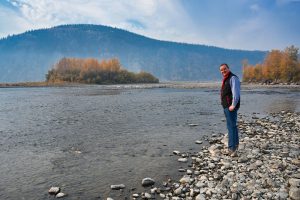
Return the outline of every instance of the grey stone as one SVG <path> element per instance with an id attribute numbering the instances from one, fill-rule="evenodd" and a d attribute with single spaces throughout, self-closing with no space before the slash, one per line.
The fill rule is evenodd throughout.
<path id="1" fill-rule="evenodd" d="M 213 163 L 209 163 L 208 167 L 211 169 L 215 168 L 215 164 Z"/>
<path id="2" fill-rule="evenodd" d="M 291 187 L 289 191 L 289 197 L 294 200 L 300 200 L 300 188 L 295 187 Z"/>
<path id="3" fill-rule="evenodd" d="M 232 193 L 232 200 L 237 200 L 238 199 L 238 195 L 236 193 Z"/>
<path id="4" fill-rule="evenodd" d="M 178 181 L 183 184 L 185 183 L 189 183 L 190 181 L 190 176 L 184 175 L 186 176 L 184 176 Z"/>
<path id="5" fill-rule="evenodd" d="M 151 194 L 150 194 L 146 192 L 143 196 L 145 197 L 143 198 L 150 199 L 152 198 Z"/>
<path id="6" fill-rule="evenodd" d="M 201 194 L 198 194 L 195 199 L 196 200 L 205 200 L 206 198 L 205 199 L 205 195 Z"/>
<path id="7" fill-rule="evenodd" d="M 181 162 L 187 162 L 189 160 L 186 158 L 179 158 L 178 161 Z"/>
<path id="8" fill-rule="evenodd" d="M 156 188 L 151 188 L 150 191 L 150 193 L 154 194 L 155 193 L 156 193 L 158 189 L 155 187 Z"/>
<path id="9" fill-rule="evenodd" d="M 257 167 L 259 167 L 263 165 L 263 162 L 261 160 L 257 160 L 255 163 Z"/>
<path id="10" fill-rule="evenodd" d="M 175 188 L 174 193 L 176 195 L 178 195 L 182 193 L 182 187 L 180 187 L 176 189 Z"/>
<path id="11" fill-rule="evenodd" d="M 120 184 L 116 185 L 111 185 L 111 189 L 116 190 L 124 189 L 125 187 L 125 185 L 123 184 Z"/>
<path id="12" fill-rule="evenodd" d="M 155 184 L 155 180 L 151 178 L 147 177 L 149 178 L 144 178 L 142 181 L 142 185 L 143 187 L 147 187 Z"/>
<path id="13" fill-rule="evenodd" d="M 138 198 L 139 196 L 140 195 L 136 193 L 132 195 L 134 198 Z"/>
<path id="14" fill-rule="evenodd" d="M 54 195 L 58 194 L 60 192 L 60 188 L 58 187 L 51 187 L 48 191 L 49 194 Z"/>
<path id="15" fill-rule="evenodd" d="M 300 159 L 293 159 L 292 162 L 293 164 L 298 166 L 299 168 L 300 166 Z"/>
<path id="16" fill-rule="evenodd" d="M 290 178 L 288 182 L 291 187 L 300 187 L 300 179 L 292 178 Z"/>
<path id="17" fill-rule="evenodd" d="M 62 198 L 68 196 L 64 193 L 60 192 L 57 194 L 56 193 L 56 198 Z"/>
<path id="18" fill-rule="evenodd" d="M 288 195 L 289 196 L 287 192 L 280 192 L 278 193 L 279 199 L 283 200 L 287 199 Z"/>
<path id="19" fill-rule="evenodd" d="M 241 156 L 240 158 L 239 156 L 238 162 L 240 163 L 244 163 L 248 161 L 249 159 L 245 156 Z"/>
<path id="20" fill-rule="evenodd" d="M 178 155 L 180 155 L 180 151 L 175 150 L 174 149 L 173 154 Z"/>

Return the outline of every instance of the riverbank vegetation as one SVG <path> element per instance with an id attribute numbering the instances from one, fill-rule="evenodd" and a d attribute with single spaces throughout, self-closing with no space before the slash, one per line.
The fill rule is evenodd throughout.
<path id="1" fill-rule="evenodd" d="M 84 59 L 78 58 L 61 58 L 54 66 L 46 75 L 46 81 L 51 83 L 66 82 L 77 83 L 100 84 L 107 84 L 140 83 L 157 83 L 160 81 L 151 74 L 143 71 L 138 73 L 129 72 L 121 66 L 119 60 L 115 58 L 107 60 L 103 60 L 99 62 L 97 59 L 91 58 Z"/>
<path id="2" fill-rule="evenodd" d="M 273 50 L 267 54 L 266 58 L 262 64 L 257 64 L 254 66 L 249 65 L 246 63 L 244 63 L 243 70 L 243 82 L 274 84 L 279 83 L 295 83 L 300 84 L 300 61 L 298 58 L 298 51 L 300 49 L 293 46 L 288 47 L 283 51 L 277 50 Z"/>

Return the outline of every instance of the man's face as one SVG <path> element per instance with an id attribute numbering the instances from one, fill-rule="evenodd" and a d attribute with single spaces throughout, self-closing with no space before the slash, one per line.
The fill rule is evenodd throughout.
<path id="1" fill-rule="evenodd" d="M 220 68 L 220 71 L 223 76 L 224 77 L 228 75 L 230 71 L 228 67 L 226 65 L 222 65 Z"/>

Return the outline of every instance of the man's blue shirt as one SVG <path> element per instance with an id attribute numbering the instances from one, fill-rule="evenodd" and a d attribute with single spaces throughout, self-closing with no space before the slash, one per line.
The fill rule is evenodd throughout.
<path id="1" fill-rule="evenodd" d="M 232 76 L 230 79 L 230 85 L 233 97 L 232 104 L 235 107 L 237 104 L 240 98 L 240 82 L 237 76 Z"/>

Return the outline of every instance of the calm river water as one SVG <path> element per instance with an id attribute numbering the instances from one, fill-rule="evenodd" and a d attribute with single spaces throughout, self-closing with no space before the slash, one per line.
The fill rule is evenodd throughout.
<path id="1" fill-rule="evenodd" d="M 200 150 L 200 146 L 195 144 L 195 140 L 201 139 L 205 136 L 226 132 L 223 112 L 219 103 L 219 92 L 217 88 L 183 89 L 160 88 L 150 89 L 125 89 L 113 87 L 93 86 L 79 86 L 77 87 L 19 88 L 0 88 L 0 199 L 54 199 L 47 193 L 50 186 L 59 186 L 68 196 L 64 199 L 105 199 L 109 196 L 119 199 L 133 192 L 142 192 L 141 180 L 146 177 L 154 178 L 159 184 L 171 177 L 177 179 L 180 175 L 177 169 L 187 165 L 178 163 L 172 155 L 173 150 L 196 152 Z M 242 89 L 242 102 L 240 111 L 243 115 L 251 117 L 254 112 L 262 115 L 283 110 L 300 111 L 300 88 L 288 89 L 263 88 L 249 89 Z M 110 190 L 110 184 L 125 184 L 126 188 L 123 192 Z M 188 124 L 199 124 L 193 128 Z"/>

